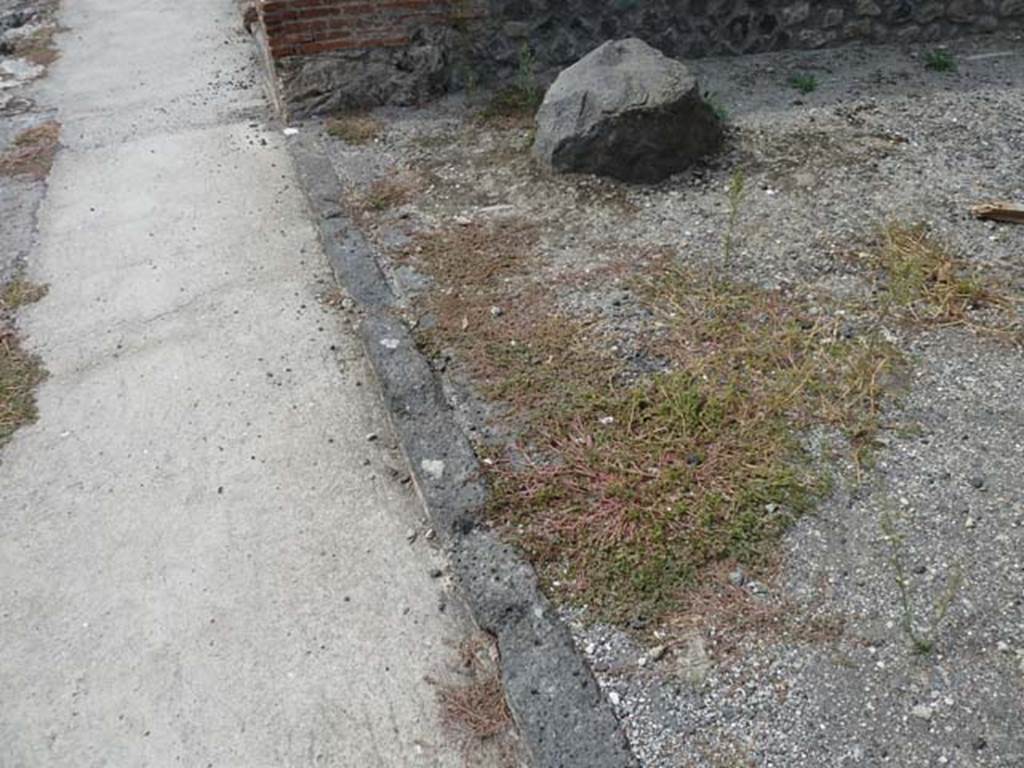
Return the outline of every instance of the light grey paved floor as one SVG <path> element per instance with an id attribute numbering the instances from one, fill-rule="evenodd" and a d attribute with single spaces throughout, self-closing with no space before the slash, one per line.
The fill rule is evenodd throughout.
<path id="1" fill-rule="evenodd" d="M 327 273 L 280 132 L 263 127 L 263 95 L 254 83 L 251 51 L 232 0 L 77 0 L 65 4 L 63 58 L 53 68 L 40 97 L 59 106 L 66 147 L 58 157 L 40 219 L 40 245 L 31 258 L 30 276 L 51 286 L 48 297 L 24 313 L 20 323 L 52 374 L 39 395 L 41 420 L 17 434 L 0 458 L 0 766 L 445 766 L 459 764 L 438 733 L 433 692 L 423 676 L 440 674 L 465 628 L 438 607 L 442 586 L 427 574 L 436 563 L 425 544 L 408 545 L 404 534 L 423 519 L 411 491 L 378 472 L 388 429 L 357 346 L 339 319 L 316 302 Z"/>

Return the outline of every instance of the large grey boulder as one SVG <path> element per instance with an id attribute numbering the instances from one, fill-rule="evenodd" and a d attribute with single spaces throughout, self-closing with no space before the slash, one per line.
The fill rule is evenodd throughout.
<path id="1" fill-rule="evenodd" d="M 585 172 L 614 177 L 628 182 L 653 183 L 681 170 L 720 147 L 723 127 L 711 108 L 703 101 L 696 78 L 683 63 L 667 57 L 637 38 L 607 42 L 561 73 L 547 93 L 537 116 L 537 131 L 533 151 L 536 158 L 555 172 Z"/>

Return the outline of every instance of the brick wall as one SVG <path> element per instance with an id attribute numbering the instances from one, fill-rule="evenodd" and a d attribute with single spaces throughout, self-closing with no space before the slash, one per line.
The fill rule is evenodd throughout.
<path id="1" fill-rule="evenodd" d="M 836 45 L 855 41 L 923 43 L 979 32 L 1024 28 L 1024 0 L 259 0 L 260 28 L 281 109 L 295 116 L 384 103 L 413 104 L 469 82 L 484 83 L 514 75 L 525 45 L 543 76 L 568 65 L 607 39 L 638 36 L 671 56 L 683 58 Z"/>
<path id="2" fill-rule="evenodd" d="M 271 55 L 276 60 L 294 56 L 306 56 L 347 49 L 402 47 L 410 44 L 415 33 L 426 27 L 450 24 L 463 13 L 459 0 L 263 0 L 258 7 Z"/>

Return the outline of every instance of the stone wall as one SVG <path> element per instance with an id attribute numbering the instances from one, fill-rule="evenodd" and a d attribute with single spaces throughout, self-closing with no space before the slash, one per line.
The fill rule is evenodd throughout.
<path id="1" fill-rule="evenodd" d="M 672 56 L 685 58 L 797 48 L 810 49 L 856 41 L 920 43 L 1006 28 L 1024 28 L 1024 0 L 261 0 L 260 13 L 267 49 L 281 97 L 290 112 L 299 115 L 378 103 L 415 103 L 470 81 L 485 82 L 513 75 L 526 45 L 542 74 L 570 64 L 608 38 L 638 36 Z"/>
<path id="2" fill-rule="evenodd" d="M 564 67 L 609 38 L 639 36 L 668 55 L 684 58 L 760 52 L 790 48 L 810 49 L 856 41 L 879 42 L 929 42 L 973 33 L 995 31 L 1002 23 L 1024 27 L 1024 0 L 600 0 L 495 0 L 487 39 L 482 47 L 489 59 L 507 66 L 515 64 L 522 43 L 529 43 L 541 64 Z"/>

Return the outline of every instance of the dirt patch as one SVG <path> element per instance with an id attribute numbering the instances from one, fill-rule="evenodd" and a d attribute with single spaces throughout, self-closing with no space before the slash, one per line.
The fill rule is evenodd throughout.
<path id="1" fill-rule="evenodd" d="M 49 173 L 59 147 L 60 125 L 55 121 L 50 121 L 21 132 L 15 138 L 11 147 L 0 154 L 0 175 L 13 176 L 28 176 L 35 179 L 44 179 Z"/>

